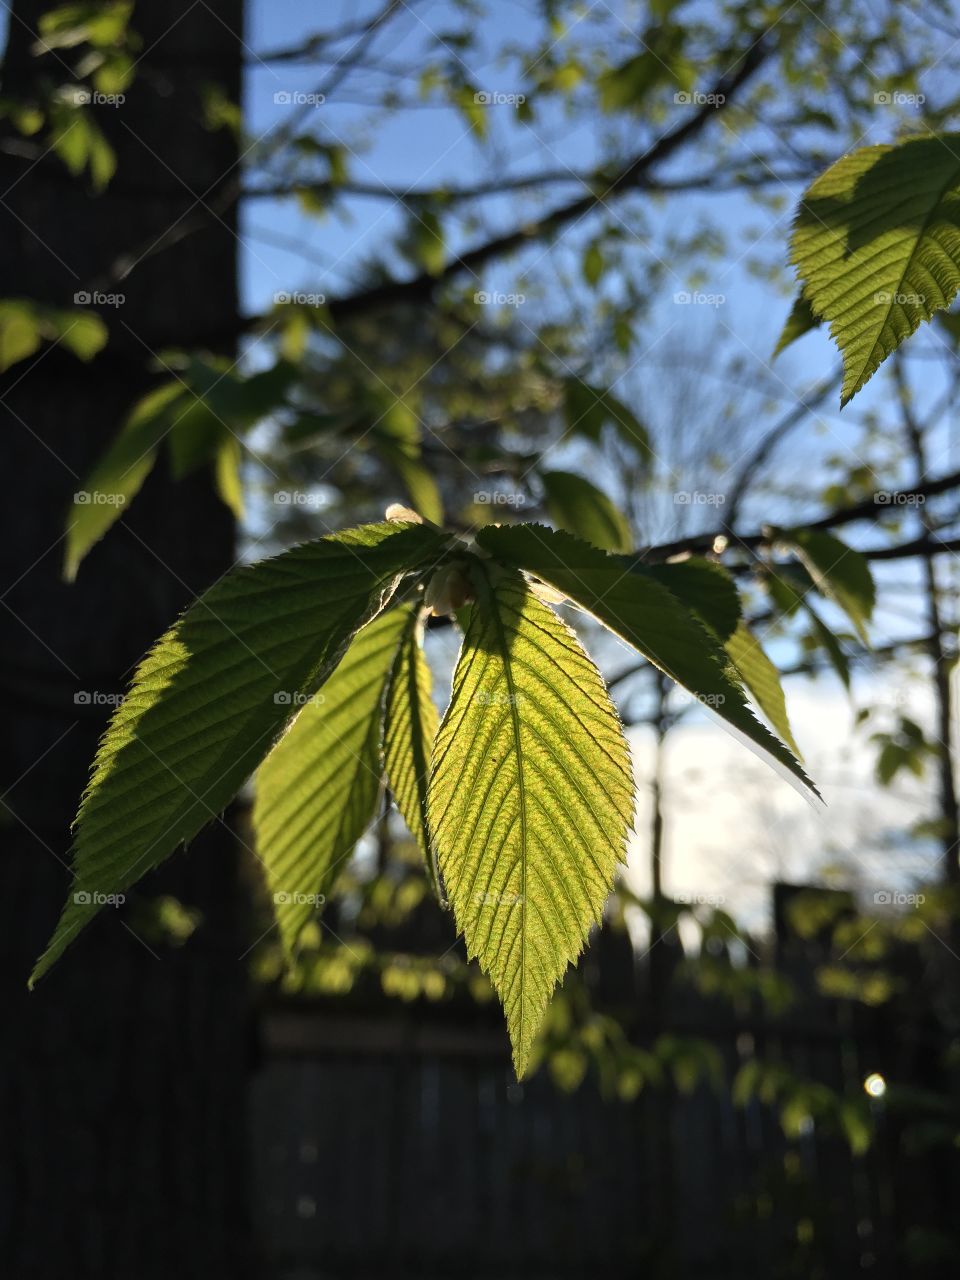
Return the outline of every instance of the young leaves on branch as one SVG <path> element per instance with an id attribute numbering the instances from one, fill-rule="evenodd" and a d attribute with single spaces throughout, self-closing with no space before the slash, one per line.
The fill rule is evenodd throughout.
<path id="1" fill-rule="evenodd" d="M 249 776 L 255 774 L 254 829 L 284 947 L 292 954 L 303 926 L 334 885 L 338 871 L 375 815 L 384 783 L 420 847 L 441 900 L 447 895 L 469 951 L 489 974 L 504 1005 L 518 1074 L 523 1074 L 552 992 L 599 919 L 626 850 L 635 788 L 624 733 L 601 676 L 573 631 L 543 599 L 545 585 L 612 630 L 713 711 L 734 733 L 796 782 L 812 788 L 796 757 L 775 670 L 743 627 L 736 588 L 721 567 L 703 560 L 648 566 L 539 526 L 486 527 L 472 544 L 411 517 L 331 535 L 227 575 L 180 618 L 145 659 L 101 743 L 77 820 L 71 891 L 59 925 L 33 976 L 41 977 L 109 896 L 122 892 L 220 814 Z M 421 641 L 425 613 L 453 612 L 465 633 L 447 709 L 439 728 Z M 744 683 L 781 737 L 768 730 L 748 708 Z"/>

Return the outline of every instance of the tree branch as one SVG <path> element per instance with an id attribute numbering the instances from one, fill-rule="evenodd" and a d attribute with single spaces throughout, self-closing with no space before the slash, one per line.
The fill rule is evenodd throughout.
<path id="1" fill-rule="evenodd" d="M 863 520 L 875 522 L 891 512 L 916 503 L 918 499 L 924 499 L 960 488 L 960 470 L 908 489 L 887 491 L 887 501 L 879 502 L 876 495 L 813 520 L 797 520 L 791 527 L 825 531 Z M 728 525 L 717 531 L 640 549 L 636 553 L 637 560 L 643 562 L 659 562 L 685 554 L 716 553 L 721 543 L 735 549 L 753 550 L 772 545 L 782 536 L 782 527 L 770 526 L 761 531 L 743 535 L 732 533 Z M 919 555 L 929 548 L 931 540 L 929 535 L 897 548 L 877 548 L 863 552 L 868 558 L 889 559 L 905 555 Z M 933 538 L 933 542 L 941 550 L 952 550 L 957 543 Z"/>

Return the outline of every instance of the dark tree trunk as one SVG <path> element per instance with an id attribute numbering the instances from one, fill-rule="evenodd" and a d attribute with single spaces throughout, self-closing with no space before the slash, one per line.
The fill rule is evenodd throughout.
<path id="1" fill-rule="evenodd" d="M 235 531 L 206 474 L 173 484 L 160 466 L 122 520 L 84 562 L 74 586 L 61 581 L 63 524 L 81 480 L 120 425 L 128 406 L 157 380 L 148 362 L 173 341 L 187 348 L 208 333 L 234 331 L 237 307 L 235 213 L 228 200 L 208 214 L 236 163 L 236 140 L 199 124 L 200 89 L 215 81 L 238 100 L 243 0 L 151 0 L 136 7 L 132 23 L 142 36 L 142 61 L 122 107 L 88 106 L 118 152 L 118 171 L 105 196 L 95 197 L 50 154 L 36 164 L 7 150 L 0 157 L 0 294 L 71 306 L 75 292 L 96 285 L 126 295 L 123 305 L 105 311 L 111 344 L 90 366 L 55 347 L 9 370 L 0 381 L 0 674 L 4 734 L 0 751 L 0 979 L 4 994 L 0 1070 L 0 1274 L 16 1280 L 149 1280 L 172 1277 L 243 1277 L 250 1267 L 245 1208 L 244 1113 L 248 1015 L 239 914 L 237 841 L 220 821 L 140 887 L 121 910 L 106 910 L 32 995 L 26 977 L 52 929 L 68 889 L 69 827 L 108 709 L 74 702 L 81 690 L 111 695 L 123 689 L 131 666 L 183 606 L 231 565 Z M 21 96 L 41 75 L 61 84 L 71 79 L 56 55 L 32 57 L 38 15 L 50 4 L 26 0 L 13 5 L 3 96 Z M 159 894 L 172 894 L 203 913 L 203 924 L 180 950 L 145 935 L 137 911 Z M 109 286 L 106 274 L 123 254 L 135 259 L 174 225 L 192 227 L 203 226 L 141 261 L 127 278 Z"/>

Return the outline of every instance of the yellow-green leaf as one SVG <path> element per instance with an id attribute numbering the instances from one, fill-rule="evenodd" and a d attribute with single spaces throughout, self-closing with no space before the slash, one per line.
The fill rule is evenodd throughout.
<path id="1" fill-rule="evenodd" d="M 792 733 L 783 691 L 778 672 L 758 641 L 742 621 L 725 643 L 725 648 L 744 683 L 760 709 L 773 727 L 798 758 L 803 759 Z"/>
<path id="2" fill-rule="evenodd" d="M 624 852 L 633 812 L 634 786 L 627 747 L 618 718 L 599 674 L 572 631 L 529 591 L 520 575 L 483 561 L 473 567 L 477 593 L 454 678 L 451 700 L 437 736 L 428 808 L 443 880 L 470 955 L 488 972 L 504 1006 L 518 1077 L 526 1070 L 534 1039 L 555 986 L 582 948 L 590 926 L 598 921 Z"/>
<path id="3" fill-rule="evenodd" d="M 408 615 L 406 610 L 389 609 L 358 631 L 340 664 L 318 692 L 310 696 L 257 772 L 253 821 L 258 855 L 263 863 L 285 950 L 290 954 L 305 923 L 324 901 L 342 865 L 373 818 L 381 785 L 380 740 L 384 694 Z"/>
<path id="4" fill-rule="evenodd" d="M 845 155 L 816 180 L 806 192 L 796 216 L 791 241 L 791 257 L 813 316 L 826 321 L 845 362 L 841 405 L 859 391 L 885 359 L 934 312 L 949 305 L 960 286 L 960 133 L 910 139 L 898 145 L 874 145 Z"/>
<path id="5" fill-rule="evenodd" d="M 632 573 L 620 557 L 610 556 L 573 537 L 533 525 L 486 527 L 478 533 L 477 542 L 490 555 L 532 574 L 572 600 L 641 653 L 647 659 L 719 716 L 732 732 L 785 775 L 817 793 L 792 752 L 757 719 L 749 707 L 735 669 L 715 635 L 673 593 L 646 574 Z"/>

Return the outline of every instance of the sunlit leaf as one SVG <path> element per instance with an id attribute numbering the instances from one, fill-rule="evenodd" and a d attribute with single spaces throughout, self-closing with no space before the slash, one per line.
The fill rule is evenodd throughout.
<path id="1" fill-rule="evenodd" d="M 518 1076 L 525 1072 L 533 1041 L 557 981 L 580 952 L 591 924 L 598 922 L 617 867 L 625 855 L 627 833 L 632 820 L 634 788 L 627 749 L 619 721 L 599 675 L 571 630 L 528 590 L 519 575 L 482 562 L 473 569 L 478 593 L 455 674 L 450 704 L 437 737 L 429 799 L 430 818 L 445 886 L 470 953 L 489 974 L 504 1006 Z"/>
<path id="2" fill-rule="evenodd" d="M 826 321 L 845 362 L 841 404 L 858 392 L 887 357 L 934 312 L 949 305 L 960 285 L 960 134 L 912 138 L 897 145 L 875 145 L 844 155 L 809 187 L 798 210 L 791 240 L 791 256 L 813 315 Z"/>
<path id="3" fill-rule="evenodd" d="M 778 671 L 750 630 L 742 622 L 726 640 L 725 648 L 745 685 L 767 719 L 782 739 L 791 749 L 799 760 L 803 758 L 794 739 L 789 721 L 784 694 Z"/>
<path id="4" fill-rule="evenodd" d="M 771 359 L 775 359 L 783 350 L 808 332 L 820 326 L 820 321 L 814 314 L 810 305 L 801 292 L 795 299 L 791 310 L 772 355 Z"/>
<path id="5" fill-rule="evenodd" d="M 121 892 L 217 816 L 264 757 L 298 702 L 316 692 L 339 660 L 354 632 L 380 610 L 403 571 L 431 563 L 446 545 L 443 536 L 426 525 L 385 524 L 365 526 L 300 546 L 272 559 L 232 571 L 189 608 L 143 660 L 100 745 L 77 818 L 73 857 L 74 883 L 58 927 L 32 978 L 41 976 L 103 905 L 103 896 Z"/>
<path id="6" fill-rule="evenodd" d="M 302 928 L 327 895 L 343 862 L 373 818 L 381 788 L 380 734 L 385 690 L 408 617 L 406 611 L 389 608 L 359 631 L 336 670 L 308 700 L 256 772 L 253 818 L 257 852 L 262 862 L 285 950 L 291 952 Z"/>
<path id="7" fill-rule="evenodd" d="M 742 740 L 787 777 L 816 793 L 815 789 L 791 751 L 758 721 L 749 707 L 735 670 L 719 642 L 693 613 L 659 583 L 624 568 L 621 559 L 607 555 L 570 536 L 532 525 L 485 527 L 478 535 L 478 544 L 491 555 L 531 573 L 564 594 L 633 647 L 716 715 Z"/>

